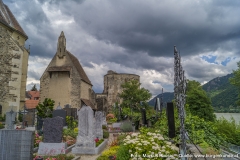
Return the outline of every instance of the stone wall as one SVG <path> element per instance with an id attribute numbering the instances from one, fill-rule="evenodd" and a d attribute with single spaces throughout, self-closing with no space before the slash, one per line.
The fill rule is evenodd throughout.
<path id="1" fill-rule="evenodd" d="M 26 39 L 26 37 L 24 37 L 13 30 L 5 26 L 0 24 L 0 67 L 0 103 L 3 107 L 2 113 L 4 114 L 5 112 L 10 110 L 10 106 L 13 106 L 13 110 L 17 111 L 21 108 L 25 101 L 26 79 L 27 68 L 28 60 L 28 51 L 24 48 L 24 44 Z"/>
<path id="2" fill-rule="evenodd" d="M 108 111 L 111 110 L 112 105 L 118 101 L 122 101 L 119 96 L 123 89 L 122 89 L 121 85 L 130 80 L 138 80 L 140 83 L 140 76 L 138 75 L 133 74 L 117 73 L 113 71 L 108 71 L 108 72 L 104 77 L 104 89 L 103 93 L 106 94 L 107 94 L 107 99 Z"/>
<path id="3" fill-rule="evenodd" d="M 80 94 L 81 85 L 80 87 L 80 82 L 81 80 L 76 68 L 73 66 L 68 54 L 62 58 L 59 58 L 59 57 L 55 55 L 40 79 L 40 100 L 41 104 L 43 102 L 45 98 L 50 98 L 54 100 L 55 104 L 54 108 L 56 108 L 57 107 L 59 102 L 62 107 L 67 104 L 70 104 L 73 108 L 77 108 L 79 107 L 81 102 L 80 99 L 81 98 Z M 58 66 L 64 65 L 65 66 L 71 66 L 71 71 L 69 72 L 64 72 L 60 71 L 50 72 L 47 70 L 51 67 Z"/>

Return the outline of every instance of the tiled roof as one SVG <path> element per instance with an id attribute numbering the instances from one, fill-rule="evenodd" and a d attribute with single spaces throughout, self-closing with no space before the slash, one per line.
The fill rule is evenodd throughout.
<path id="1" fill-rule="evenodd" d="M 81 100 L 86 106 L 90 106 L 92 109 L 96 109 L 94 105 L 95 104 L 92 104 L 89 100 L 85 99 L 81 99 Z"/>
<path id="2" fill-rule="evenodd" d="M 0 22 L 12 28 L 13 28 L 19 32 L 24 36 L 27 38 L 27 36 L 23 29 L 22 29 L 20 25 L 8 7 L 8 6 L 3 3 L 2 0 L 0 0 Z"/>
<path id="3" fill-rule="evenodd" d="M 40 91 L 28 91 L 28 94 L 31 95 L 31 99 L 38 98 L 40 97 Z"/>
<path id="4" fill-rule="evenodd" d="M 36 108 L 37 104 L 38 106 L 39 100 L 26 100 L 25 103 L 26 109 L 32 109 Z"/>
<path id="5" fill-rule="evenodd" d="M 67 52 L 69 55 L 72 61 L 74 66 L 75 66 L 77 70 L 80 75 L 80 76 L 82 79 L 82 80 L 91 85 L 92 85 L 91 82 L 87 76 L 81 65 L 76 57 L 69 52 L 67 50 Z"/>

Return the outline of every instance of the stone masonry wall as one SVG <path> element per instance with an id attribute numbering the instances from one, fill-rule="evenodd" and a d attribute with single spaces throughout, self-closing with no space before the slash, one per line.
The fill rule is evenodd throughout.
<path id="1" fill-rule="evenodd" d="M 103 93 L 106 94 L 107 94 L 107 99 L 108 111 L 110 111 L 112 106 L 118 101 L 122 101 L 119 96 L 119 95 L 122 91 L 123 90 L 121 86 L 124 83 L 130 80 L 132 80 L 134 79 L 139 81 L 140 83 L 140 76 L 133 74 L 129 74 L 117 73 L 112 71 L 108 71 L 108 75 L 107 73 L 104 77 L 104 89 Z"/>
<path id="2" fill-rule="evenodd" d="M 59 102 L 62 107 L 67 104 L 70 104 L 73 108 L 77 108 L 79 107 L 81 102 L 80 99 L 80 82 L 81 80 L 76 68 L 73 66 L 68 54 L 61 59 L 57 56 L 54 56 L 52 60 L 43 74 L 40 80 L 40 100 L 41 104 L 43 102 L 45 98 L 50 98 L 54 100 L 55 102 L 55 108 L 57 107 Z M 72 68 L 71 72 L 70 73 L 70 78 L 68 72 L 64 73 L 58 72 L 52 72 L 52 78 L 50 78 L 50 75 L 48 71 L 47 71 L 49 67 L 58 66 L 63 66 L 61 65 L 67 66 L 71 66 Z M 57 78 L 59 76 L 62 78 Z"/>
<path id="3" fill-rule="evenodd" d="M 4 27 L 0 25 L 0 64 L 0 96 L 0 103 L 3 107 L 2 113 L 4 114 L 5 112 L 10 110 L 10 106 L 15 106 L 12 108 L 16 111 L 18 111 L 20 107 L 20 90 L 22 90 L 21 80 L 22 78 L 22 69 L 23 53 L 25 49 L 24 46 L 20 46 L 17 40 L 14 40 L 12 36 L 12 32 L 9 31 L 8 28 Z"/>

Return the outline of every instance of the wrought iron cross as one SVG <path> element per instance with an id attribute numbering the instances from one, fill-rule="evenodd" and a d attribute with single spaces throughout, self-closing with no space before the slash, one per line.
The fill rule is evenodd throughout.
<path id="1" fill-rule="evenodd" d="M 181 143 L 180 148 L 180 154 L 182 155 L 186 155 L 186 139 L 185 135 L 186 135 L 185 127 L 184 122 L 185 124 L 185 110 L 184 108 L 185 104 L 185 100 L 186 94 L 185 96 L 186 88 L 186 79 L 184 75 L 184 71 L 181 64 L 181 58 L 177 50 L 176 46 L 174 46 L 174 96 L 177 108 L 178 108 L 178 112 L 180 121 L 180 139 Z M 181 158 L 184 159 L 186 158 Z"/>

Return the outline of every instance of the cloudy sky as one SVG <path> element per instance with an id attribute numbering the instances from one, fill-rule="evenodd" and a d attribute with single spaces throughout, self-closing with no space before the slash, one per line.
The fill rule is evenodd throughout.
<path id="1" fill-rule="evenodd" d="M 103 89 L 103 77 L 109 69 L 121 73 L 127 73 L 138 74 L 143 87 L 149 90 L 153 95 L 160 94 L 162 86 L 165 92 L 173 92 L 173 46 L 176 45 L 181 54 L 183 67 L 186 73 L 188 79 L 195 80 L 204 83 L 216 77 L 225 75 L 231 73 L 233 69 L 237 69 L 237 62 L 240 61 L 240 0 L 123 0 L 26 0 L 22 1 L 18 0 L 3 0 L 9 7 L 27 34 L 29 38 L 26 43 L 26 47 L 31 44 L 31 52 L 29 60 L 28 79 L 28 84 L 35 83 L 39 84 L 39 80 L 46 67 L 56 52 L 57 44 L 57 40 L 61 31 L 64 31 L 67 42 L 67 50 L 76 56 L 79 60 L 93 84 L 93 88 L 97 93 L 101 93 Z"/>

